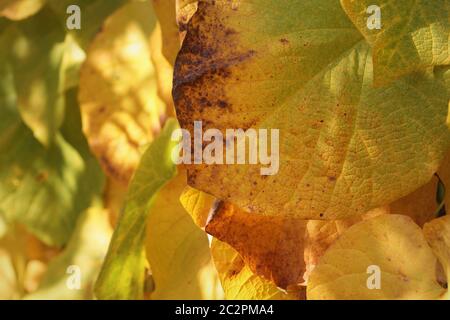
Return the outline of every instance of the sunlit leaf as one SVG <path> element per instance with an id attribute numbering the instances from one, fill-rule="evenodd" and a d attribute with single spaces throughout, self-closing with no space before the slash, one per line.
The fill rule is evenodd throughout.
<path id="1" fill-rule="evenodd" d="M 421 229 L 408 217 L 401 215 L 383 215 L 358 223 L 342 234 L 339 238 L 327 251 L 311 275 L 307 291 L 307 299 L 437 299 L 447 292 L 436 280 L 436 270 L 437 260 L 427 243 Z M 370 271 L 371 266 L 378 267 L 380 272 L 380 288 L 373 288 L 368 285 L 370 276 L 378 276 Z"/>
<path id="2" fill-rule="evenodd" d="M 176 56 L 180 47 L 180 40 L 176 17 L 176 0 L 152 0 L 156 15 L 158 19 L 161 28 L 162 38 L 162 51 L 161 49 L 163 55 L 172 66 L 175 61 Z"/>
<path id="3" fill-rule="evenodd" d="M 86 57 L 86 55 L 83 50 L 75 40 L 72 34 L 67 34 L 65 40 L 65 47 L 63 59 L 62 64 L 62 69 L 64 73 L 64 90 L 68 90 L 75 87 L 79 86 L 79 74 L 80 68 Z"/>
<path id="4" fill-rule="evenodd" d="M 165 103 L 167 116 L 175 116 L 175 110 L 172 95 L 172 86 L 173 70 L 173 66 L 166 58 L 163 54 L 163 49 L 162 34 L 160 25 L 158 24 L 155 29 L 152 35 L 151 40 L 151 56 L 153 64 L 155 68 L 156 77 L 157 81 L 157 88 L 158 94 L 160 98 Z"/>
<path id="5" fill-rule="evenodd" d="M 450 215 L 445 216 L 434 220 L 424 225 L 424 230 L 425 238 L 426 238 L 433 251 L 439 260 L 443 267 L 446 277 L 447 282 L 446 283 L 447 287 L 450 280 Z M 448 290 L 442 298 L 450 301 L 450 295 Z"/>
<path id="6" fill-rule="evenodd" d="M 229 300 L 292 300 L 305 299 L 305 287 L 293 287 L 285 291 L 278 288 L 271 282 L 255 275 L 233 248 L 225 243 L 213 238 L 211 249 L 215 265 L 219 274 L 223 288 L 225 292 L 225 298 Z"/>
<path id="7" fill-rule="evenodd" d="M 143 149 L 153 138 L 160 128 L 160 119 L 165 107 L 158 97 L 155 71 L 151 61 L 150 46 L 150 37 L 156 23 L 150 2 L 130 2 L 116 12 L 106 20 L 100 33 L 96 36 L 87 53 L 86 61 L 81 70 L 79 99 L 81 106 L 83 118 L 83 128 L 92 149 L 99 160 L 105 172 L 111 177 L 127 185 L 139 161 Z"/>
<path id="8" fill-rule="evenodd" d="M 106 258 L 96 285 L 96 296 L 101 299 L 141 299 L 144 295 L 144 286 L 146 261 L 145 254 L 146 221 L 149 212 L 160 189 L 176 175 L 176 168 L 171 159 L 171 153 L 175 143 L 171 141 L 172 132 L 178 125 L 174 119 L 169 119 L 161 133 L 148 148 L 143 155 L 139 166 L 130 185 L 125 208 L 117 224 Z"/>
<path id="9" fill-rule="evenodd" d="M 198 6 L 198 0 L 176 0 L 176 15 L 177 23 L 179 27 L 180 34 L 182 41 L 184 38 L 186 33 L 187 27 L 188 22 L 189 22 L 193 15 L 197 10 Z"/>
<path id="10" fill-rule="evenodd" d="M 216 198 L 203 192 L 187 186 L 183 192 L 180 197 L 180 201 L 185 209 L 191 216 L 193 220 L 200 228 L 204 229 L 208 222 L 209 217 L 214 204 L 216 202 Z"/>
<path id="11" fill-rule="evenodd" d="M 70 5 L 76 5 L 80 8 L 81 18 L 81 29 L 67 30 L 78 42 L 82 49 L 87 49 L 95 35 L 99 32 L 105 19 L 116 10 L 130 1 L 127 0 L 48 0 L 48 5 L 57 15 L 62 26 L 66 27 L 66 22 L 70 15 L 66 12 Z"/>
<path id="12" fill-rule="evenodd" d="M 226 129 L 279 129 L 279 170 L 270 176 L 262 176 L 260 170 L 263 164 L 249 165 L 188 165 L 189 185 L 232 203 L 250 212 L 269 215 L 287 215 L 307 219 L 337 219 L 365 213 L 373 208 L 383 206 L 412 192 L 430 180 L 450 146 L 450 134 L 445 125 L 450 93 L 441 80 L 431 72 L 412 73 L 382 88 L 375 88 L 373 81 L 372 49 L 346 15 L 339 2 L 334 0 L 323 0 L 320 6 L 313 2 L 303 1 L 291 2 L 288 7 L 283 1 L 200 1 L 198 9 L 192 19 L 175 67 L 174 84 L 174 99 L 181 127 L 189 130 L 193 136 L 194 121 L 203 121 L 203 131 L 212 128 L 220 129 L 225 137 Z M 409 16 L 402 15 L 398 19 L 409 20 Z"/>
<path id="13" fill-rule="evenodd" d="M 222 295 L 218 278 L 212 262 L 207 235 L 197 227 L 178 199 L 186 184 L 186 171 L 180 171 L 177 177 L 172 180 L 158 193 L 150 210 L 147 222 L 147 229 L 146 252 L 155 286 L 155 291 L 151 293 L 150 299 L 220 299 Z"/>
<path id="14" fill-rule="evenodd" d="M 5 234 L 0 237 L 0 277 L 2 280 L 0 284 L 0 299 L 21 299 L 26 294 L 36 289 L 37 285 L 41 280 L 46 268 L 46 263 L 59 251 L 54 248 L 46 246 L 26 230 L 23 226 L 15 224 L 9 224 Z"/>
<path id="15" fill-rule="evenodd" d="M 43 6 L 47 0 L 0 0 L 0 15 L 12 20 L 20 20 L 25 19 L 37 13 Z"/>
<path id="16" fill-rule="evenodd" d="M 273 282 L 280 288 L 284 288 L 302 283 L 307 283 L 309 273 L 313 270 L 318 261 L 330 245 L 348 228 L 355 223 L 367 218 L 387 212 L 381 208 L 364 215 L 344 220 L 325 221 L 313 220 L 302 220 L 297 218 L 278 216 L 273 217 L 252 214 L 244 211 L 231 204 L 218 201 L 214 202 L 213 197 L 192 188 L 187 188 L 183 193 L 180 199 L 185 208 L 190 214 L 199 227 L 203 228 L 212 236 L 230 245 L 239 253 L 246 264 L 255 274 Z"/>
<path id="17" fill-rule="evenodd" d="M 411 72 L 423 70 L 433 66 L 450 64 L 450 3 L 446 0 L 418 0 L 413 3 L 409 0 L 382 0 L 378 1 L 364 0 L 341 0 L 341 4 L 348 15 L 373 48 L 374 72 L 374 80 L 376 84 L 384 84 Z M 375 10 L 369 10 L 375 4 L 380 10 L 380 29 L 368 27 L 368 18 L 375 14 Z"/>

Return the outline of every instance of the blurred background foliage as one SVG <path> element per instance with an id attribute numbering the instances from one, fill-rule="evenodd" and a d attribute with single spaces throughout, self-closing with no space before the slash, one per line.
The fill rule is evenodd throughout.
<path id="1" fill-rule="evenodd" d="M 436 199 L 436 185 L 450 179 L 449 153 L 438 173 L 429 183 L 386 207 L 378 208 L 359 218 L 340 221 L 297 221 L 255 216 L 231 205 L 218 207 L 214 197 L 186 185 L 186 170 L 174 165 L 170 157 L 174 146 L 171 135 L 178 126 L 171 94 L 173 67 L 190 19 L 197 8 L 197 0 L 0 0 L 0 299 L 221 299 L 306 299 L 306 286 L 283 284 L 284 276 L 308 276 L 326 250 L 345 230 L 358 221 L 393 212 L 409 216 L 421 227 L 435 218 L 444 204 L 449 202 L 450 192 L 441 191 Z M 67 21 L 74 13 L 67 10 L 72 4 L 80 7 L 81 29 L 68 30 Z M 436 271 L 439 283 L 447 283 L 442 267 Z M 439 222 L 429 230 L 446 229 Z M 212 220 L 210 208 L 217 209 Z M 216 238 L 208 237 L 205 230 Z"/>
<path id="2" fill-rule="evenodd" d="M 179 298 L 194 299 L 223 297 L 223 293 L 215 270 L 212 265 L 208 239 L 205 233 L 197 227 L 178 201 L 185 184 L 185 171 L 176 169 L 168 159 L 170 130 L 177 127 L 171 94 L 173 66 L 181 41 L 177 24 L 177 8 L 180 23 L 186 23 L 195 8 L 195 1 L 155 0 L 0 0 L 0 199 L 0 299 Z M 81 29 L 69 30 L 65 23 L 71 15 L 66 9 L 75 3 L 81 10 Z M 77 266 L 81 272 L 81 288 L 75 290 L 66 284 L 71 276 L 70 266 Z M 94 285 L 104 261 L 114 228 L 116 232 L 101 277 L 94 294 Z M 130 182 L 139 165 L 134 181 Z"/>

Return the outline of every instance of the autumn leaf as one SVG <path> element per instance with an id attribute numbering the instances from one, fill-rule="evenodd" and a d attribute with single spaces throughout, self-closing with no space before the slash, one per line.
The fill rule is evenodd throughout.
<path id="1" fill-rule="evenodd" d="M 180 43 L 179 32 L 176 19 L 176 0 L 152 0 L 156 15 L 158 19 L 161 28 L 162 44 L 162 49 L 161 51 L 163 55 L 171 65 L 173 65 L 180 47 Z"/>
<path id="2" fill-rule="evenodd" d="M 151 3 L 147 2 L 131 2 L 121 8 L 106 20 L 101 32 L 96 36 L 89 48 L 86 60 L 81 69 L 79 98 L 83 119 L 83 128 L 92 149 L 99 160 L 105 172 L 111 177 L 127 185 L 138 163 L 144 148 L 153 138 L 160 128 L 160 118 L 164 111 L 165 107 L 158 97 L 155 71 L 151 61 L 150 37 L 156 25 Z"/>
<path id="3" fill-rule="evenodd" d="M 450 278 L 450 217 L 449 215 L 436 219 L 424 225 L 424 234 L 435 255 L 436 255 L 444 269 L 445 274 L 447 282 L 446 281 L 447 289 Z M 450 295 L 448 290 L 445 295 L 440 298 L 450 300 Z"/>
<path id="4" fill-rule="evenodd" d="M 183 41 L 186 34 L 186 32 L 188 23 L 192 17 L 195 12 L 197 11 L 198 5 L 198 0 L 176 0 L 176 18 L 180 33 L 180 37 Z"/>
<path id="5" fill-rule="evenodd" d="M 161 189 L 156 197 L 148 215 L 147 226 L 146 253 L 155 287 L 155 291 L 150 294 L 150 299 L 160 300 L 171 299 L 181 299 L 185 300 L 198 299 L 220 299 L 222 295 L 217 274 L 212 263 L 207 235 L 198 228 L 178 200 L 186 185 L 186 174 L 185 170 L 180 170 L 177 176 Z"/>
<path id="6" fill-rule="evenodd" d="M 175 119 L 169 119 L 160 135 L 152 143 L 145 152 L 130 184 L 124 211 L 120 217 L 112 238 L 105 261 L 96 284 L 95 292 L 98 299 L 142 299 L 144 295 L 145 270 L 146 264 L 145 252 L 146 222 L 149 211 L 155 200 L 155 196 L 162 187 L 176 175 L 176 168 L 171 159 L 171 153 L 174 143 L 170 140 L 172 132 L 178 127 Z"/>
<path id="7" fill-rule="evenodd" d="M 59 252 L 58 248 L 46 246 L 34 236 L 22 225 L 14 223 L 10 224 L 4 223 L 4 232 L 0 236 L 0 276 L 2 280 L 0 286 L 0 299 L 4 300 L 17 299 L 22 299 L 26 294 L 35 290 L 47 269 L 47 263 L 55 257 Z"/>
<path id="8" fill-rule="evenodd" d="M 225 294 L 225 298 L 229 300 L 294 300 L 305 299 L 305 288 L 296 286 L 290 288 L 286 291 L 279 289 L 271 282 L 261 277 L 254 274 L 235 250 L 227 244 L 216 239 L 213 239 L 211 249 L 215 265 L 219 274 Z"/>
<path id="9" fill-rule="evenodd" d="M 445 0 L 438 0 L 432 1 L 420 0 L 413 2 L 406 0 L 383 0 L 375 2 L 368 0 L 341 0 L 342 6 L 358 29 L 373 48 L 374 82 L 379 85 L 385 84 L 407 74 L 417 71 L 422 71 L 434 66 L 450 64 L 450 3 Z M 377 6 L 380 11 L 380 28 L 368 28 L 369 16 L 376 14 L 373 5 Z"/>
<path id="10" fill-rule="evenodd" d="M 303 274 L 306 269 L 304 258 L 304 243 L 307 221 L 296 219 L 290 219 L 286 217 L 273 217 L 269 218 L 247 213 L 227 203 L 220 203 L 214 211 L 209 222 L 206 227 L 206 231 L 216 238 L 229 244 L 240 253 L 246 263 L 255 274 L 262 276 L 271 281 L 279 287 L 286 289 L 288 285 L 303 283 Z"/>
<path id="11" fill-rule="evenodd" d="M 249 0 L 0 0 L 0 257 L 0 299 L 102 299 L 199 300 L 414 299 L 449 300 L 450 254 L 450 41 L 450 2 L 446 0 L 377 0 L 325 0 L 317 1 Z M 180 130 L 203 150 L 201 164 L 198 150 L 187 151 L 187 144 L 174 141 Z M 201 137 L 193 128 L 201 122 Z M 181 164 L 173 159 L 181 151 Z"/>
<path id="12" fill-rule="evenodd" d="M 125 0 L 110 0 L 106 1 L 102 0 L 46 0 L 48 5 L 57 16 L 60 21 L 61 25 L 66 26 L 67 19 L 70 15 L 66 12 L 70 5 L 75 5 L 80 8 L 81 20 L 81 29 L 67 30 L 67 34 L 74 38 L 83 50 L 87 50 L 96 34 L 100 31 L 105 20 L 118 9 L 131 1 Z"/>
<path id="13" fill-rule="evenodd" d="M 311 275 L 307 291 L 307 299 L 436 299 L 442 297 L 447 291 L 437 283 L 436 274 L 437 259 L 427 242 L 421 229 L 408 217 L 401 215 L 382 215 L 356 224 L 343 233 L 339 239 L 328 249 Z M 374 266 L 380 269 L 380 287 L 374 289 L 369 286 L 369 266 Z M 436 225 L 434 220 L 428 228 L 429 234 L 433 227 L 442 228 Z M 445 245 L 440 239 L 434 246 Z M 439 233 L 435 236 L 439 237 Z"/>
<path id="14" fill-rule="evenodd" d="M 194 121 L 203 121 L 203 132 L 211 128 L 219 128 L 224 136 L 228 128 L 280 130 L 279 147 L 279 170 L 276 175 L 262 176 L 260 171 L 262 164 L 188 165 L 189 185 L 223 200 L 228 201 L 249 212 L 268 215 L 286 215 L 306 219 L 340 219 L 364 213 L 374 208 L 386 205 L 412 192 L 429 181 L 438 168 L 450 145 L 450 134 L 445 125 L 450 91 L 437 75 L 427 71 L 411 73 L 381 88 L 374 87 L 373 74 L 373 50 L 349 19 L 338 2 L 333 0 L 322 1 L 320 6 L 304 1 L 292 3 L 287 7 L 283 1 L 220 1 L 200 1 L 196 12 L 188 26 L 188 31 L 176 63 L 174 75 L 174 99 L 181 127 L 190 130 L 192 138 Z"/>
<path id="15" fill-rule="evenodd" d="M 191 215 L 198 226 L 217 239 L 228 244 L 238 252 L 247 266 L 251 269 L 253 273 L 272 282 L 284 290 L 290 286 L 307 283 L 309 274 L 314 268 L 320 258 L 331 244 L 349 227 L 365 218 L 385 213 L 387 209 L 379 209 L 362 216 L 344 220 L 327 221 L 311 220 L 303 220 L 295 218 L 279 216 L 272 217 L 252 214 L 244 211 L 229 203 L 214 200 L 214 198 L 202 192 L 188 187 L 183 193 L 180 199 L 185 208 Z"/>
<path id="16" fill-rule="evenodd" d="M 0 283 L 0 299 L 5 300 L 9 300 L 16 299 L 20 298 L 21 294 L 20 290 L 18 287 L 16 276 L 13 264 L 10 256 L 8 252 L 4 249 L 0 247 L 0 276 L 2 280 Z"/>
<path id="17" fill-rule="evenodd" d="M 151 299 L 210 299 L 222 297 L 215 270 L 212 265 L 207 236 L 197 227 L 178 201 L 179 196 L 186 186 L 186 173 L 181 171 L 174 177 L 175 168 L 170 157 L 174 143 L 169 140 L 177 122 L 171 119 L 161 134 L 151 145 L 144 155 L 140 165 L 130 186 L 124 213 L 120 216 L 107 258 L 97 285 L 97 296 L 102 299 L 139 299 L 144 297 L 144 279 L 146 263 L 143 253 L 144 245 L 147 252 L 146 256 L 151 270 L 151 280 L 154 284 L 154 289 L 146 295 Z M 159 191 L 153 188 L 162 182 L 166 183 Z M 157 170 L 151 168 L 162 166 Z M 158 176 L 163 172 L 165 176 Z M 122 279 L 119 283 L 117 277 Z M 169 231 L 171 236 L 167 237 Z"/>
<path id="18" fill-rule="evenodd" d="M 184 190 L 180 197 L 180 201 L 185 209 L 191 216 L 196 225 L 203 229 L 204 229 L 208 222 L 210 214 L 211 214 L 217 199 L 214 197 L 205 193 L 195 189 L 188 186 Z"/>
<path id="19" fill-rule="evenodd" d="M 172 96 L 172 88 L 173 66 L 170 61 L 167 60 L 163 53 L 163 36 L 161 27 L 158 23 L 151 37 L 150 44 L 151 52 L 151 56 L 152 62 L 155 68 L 155 71 L 157 83 L 157 92 L 160 99 L 165 103 L 166 107 L 166 116 L 175 116 L 175 110 L 173 101 Z M 179 39 L 176 39 L 178 44 Z M 178 46 L 176 50 L 180 49 Z"/>

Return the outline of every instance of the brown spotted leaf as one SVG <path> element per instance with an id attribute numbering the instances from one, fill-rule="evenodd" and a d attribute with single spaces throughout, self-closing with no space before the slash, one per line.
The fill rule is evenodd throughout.
<path id="1" fill-rule="evenodd" d="M 248 213 L 229 203 L 218 201 L 214 202 L 214 198 L 202 192 L 188 187 L 182 195 L 180 200 L 197 225 L 216 238 L 232 246 L 240 255 L 246 264 L 255 274 L 273 282 L 279 287 L 285 288 L 307 282 L 309 274 L 314 268 L 320 258 L 331 244 L 349 227 L 355 223 L 367 218 L 387 212 L 385 208 L 378 209 L 364 215 L 344 220 L 327 221 L 311 220 L 304 220 L 280 216 L 271 217 Z"/>
<path id="2" fill-rule="evenodd" d="M 412 192 L 429 181 L 437 169 L 450 145 L 450 134 L 445 123 L 450 92 L 434 73 L 423 71 L 409 74 L 381 88 L 374 87 L 373 54 L 371 46 L 349 19 L 337 0 L 322 0 L 320 6 L 308 1 L 289 2 L 260 0 L 221 1 L 199 1 L 198 10 L 188 24 L 187 33 L 175 67 L 174 99 L 181 127 L 189 130 L 193 138 L 194 121 L 202 121 L 204 131 L 216 127 L 226 136 L 226 129 L 279 129 L 279 148 L 274 144 L 274 156 L 279 149 L 279 169 L 274 163 L 274 175 L 261 175 L 262 164 L 214 164 L 188 165 L 189 185 L 250 212 L 268 215 L 286 215 L 306 219 L 340 219 L 364 213 L 374 208 L 386 205 Z M 408 15 L 397 19 L 410 19 Z"/>

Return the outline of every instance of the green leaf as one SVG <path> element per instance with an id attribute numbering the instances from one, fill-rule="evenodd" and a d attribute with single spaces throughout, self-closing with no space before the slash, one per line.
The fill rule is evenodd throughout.
<path id="1" fill-rule="evenodd" d="M 172 148 L 176 145 L 171 139 L 172 132 L 178 125 L 174 119 L 169 119 L 160 135 L 155 139 L 145 152 L 130 184 L 125 208 L 115 229 L 111 243 L 95 289 L 96 296 L 101 299 L 142 299 L 144 291 L 145 271 L 146 261 L 144 248 L 145 244 L 147 216 L 158 192 L 164 185 L 176 175 L 176 168 L 171 158 Z"/>
<path id="2" fill-rule="evenodd" d="M 173 95 L 181 127 L 193 133 L 194 121 L 203 121 L 203 130 L 214 128 L 221 130 L 225 137 L 226 129 L 279 129 L 279 170 L 270 176 L 262 176 L 260 169 L 268 166 L 262 164 L 188 165 L 188 179 L 190 186 L 230 202 L 247 211 L 268 215 L 288 215 L 306 219 L 339 219 L 367 212 L 373 208 L 383 206 L 412 192 L 430 180 L 450 146 L 450 134 L 445 124 L 450 93 L 441 78 L 429 71 L 411 73 L 383 87 L 374 87 L 373 50 L 348 18 L 337 0 L 321 0 L 320 5 L 311 1 L 292 1 L 248 0 L 232 2 L 222 1 L 200 1 L 197 12 L 192 18 L 175 67 Z M 410 16 L 399 15 L 398 19 L 409 20 Z"/>
<path id="3" fill-rule="evenodd" d="M 11 65 L 14 76 L 15 89 L 17 96 L 17 104 L 24 121 L 32 130 L 36 138 L 42 143 L 47 146 L 51 145 L 55 140 L 59 128 L 63 121 L 64 113 L 64 102 L 63 87 L 64 79 L 61 72 L 64 51 L 65 31 L 51 10 L 45 8 L 29 19 L 10 24 L 4 32 L 2 45 L 2 49 L 7 51 L 2 53 L 2 63 L 7 63 Z"/>
<path id="4" fill-rule="evenodd" d="M 122 5 L 128 2 L 127 0 L 109 0 L 107 1 L 103 0 L 48 0 L 48 5 L 57 15 L 60 21 L 61 25 L 66 26 L 66 21 L 69 16 L 67 13 L 67 8 L 71 5 L 76 5 L 80 7 L 81 13 L 81 30 L 71 30 L 69 31 L 79 43 L 82 48 L 86 50 L 90 43 L 90 42 L 96 33 L 100 31 L 101 26 L 106 18 Z"/>
<path id="5" fill-rule="evenodd" d="M 341 0 L 341 4 L 348 15 L 373 48 L 374 72 L 374 82 L 380 85 L 388 83 L 411 72 L 425 70 L 430 67 L 450 64 L 450 2 L 446 0 L 412 0 Z M 370 15 L 366 10 L 373 5 L 377 5 L 381 11 L 381 29 L 368 29 L 367 22 Z"/>
<path id="6" fill-rule="evenodd" d="M 22 121 L 16 107 L 16 98 L 13 86 L 13 75 L 11 66 L 2 62 L 0 66 L 1 73 L 5 76 L 0 80 L 0 105 L 2 117 L 0 124 L 0 168 L 0 212 L 8 223 L 16 222 L 23 223 L 29 230 L 46 243 L 50 245 L 62 246 L 67 242 L 74 228 L 78 215 L 90 205 L 92 197 L 100 193 L 103 185 L 103 176 L 98 164 L 90 153 L 81 131 L 80 117 L 76 100 L 76 90 L 68 92 L 66 97 L 71 110 L 63 127 L 70 127 L 68 135 L 57 134 L 55 141 L 49 148 L 45 148 L 36 140 L 31 131 Z"/>

